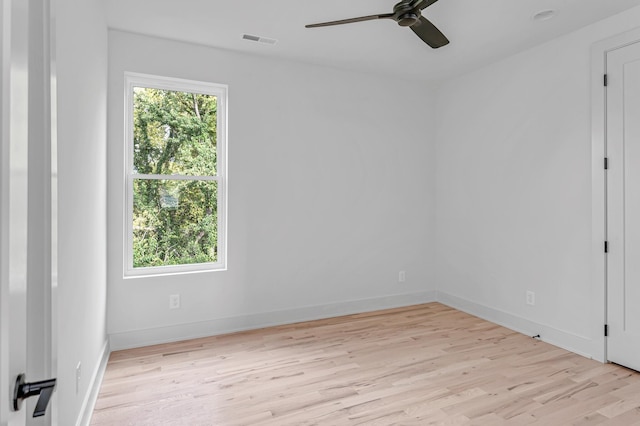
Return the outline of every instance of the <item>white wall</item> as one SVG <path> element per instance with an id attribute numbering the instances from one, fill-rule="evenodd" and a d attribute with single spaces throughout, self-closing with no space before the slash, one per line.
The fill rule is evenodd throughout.
<path id="1" fill-rule="evenodd" d="M 135 346 L 264 325 L 421 302 L 433 299 L 434 244 L 433 220 L 435 186 L 433 96 L 418 85 L 367 75 L 240 54 L 221 50 L 113 31 L 109 32 L 108 257 L 108 328 L 113 348 Z M 123 73 L 127 71 L 154 74 L 227 84 L 229 88 L 229 176 L 228 271 L 148 278 L 123 279 Z M 168 295 L 180 292 L 182 309 L 168 310 Z M 398 284 L 398 271 L 406 270 L 407 283 Z"/>
<path id="2" fill-rule="evenodd" d="M 639 7 L 443 84 L 435 95 L 415 84 L 392 81 L 380 77 L 238 54 L 216 49 L 115 31 L 109 34 L 108 331 L 116 349 L 233 330 L 431 300 L 437 288 L 441 301 L 473 312 L 589 356 L 600 357 L 602 322 L 597 280 L 592 276 L 591 167 L 591 46 L 598 41 L 635 27 L 640 20 Z M 229 194 L 229 271 L 124 280 L 123 276 L 123 74 L 126 70 L 229 84 L 230 91 Z M 169 311 L 168 295 L 181 293 L 182 309 Z M 525 305 L 525 290 L 536 292 L 536 306 Z M 397 284 L 397 271 L 407 270 L 408 283 Z"/>
<path id="3" fill-rule="evenodd" d="M 58 383 L 57 390 L 59 411 L 58 425 L 74 425 L 82 414 L 83 406 L 91 389 L 91 381 L 100 363 L 107 340 L 106 329 L 106 134 L 107 32 L 101 0 L 55 0 L 57 49 L 58 177 L 59 204 L 58 209 L 59 266 L 58 275 Z M 80 361 L 82 365 L 79 393 L 76 393 L 75 369 Z"/>
<path id="4" fill-rule="evenodd" d="M 591 47 L 593 43 L 637 26 L 640 21 L 640 8 L 636 8 L 444 84 L 437 92 L 437 212 L 436 216 L 437 264 L 437 282 L 442 299 L 514 325 L 581 353 L 597 357 L 601 352 L 603 319 L 597 312 L 604 312 L 594 288 L 598 277 L 592 277 L 591 178 Z M 525 305 L 525 290 L 536 292 L 536 306 Z"/>

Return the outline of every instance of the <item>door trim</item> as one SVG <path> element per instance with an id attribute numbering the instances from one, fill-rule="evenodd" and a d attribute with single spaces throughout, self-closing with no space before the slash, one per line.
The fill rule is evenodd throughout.
<path id="1" fill-rule="evenodd" d="M 10 45 L 11 3 L 5 0 L 0 0 L 0 60 L 1 64 L 0 73 L 0 387 L 0 424 L 7 424 L 9 420 L 10 402 L 10 379 L 2 379 L 10 375 L 9 356 L 9 306 L 9 243 L 9 219 L 10 215 L 9 206 L 9 166 L 10 138 L 8 126 L 10 121 L 9 112 L 10 108 L 9 97 L 10 81 L 9 77 L 10 61 Z"/>
<path id="2" fill-rule="evenodd" d="M 604 243 L 607 239 L 607 207 L 606 174 L 604 167 L 604 160 L 607 150 L 606 132 L 607 128 L 606 91 L 604 84 L 604 76 L 606 72 L 606 59 L 607 53 L 635 43 L 640 42 L 640 28 L 600 41 L 594 44 L 591 51 L 591 89 L 592 121 L 591 128 L 592 144 L 592 256 L 591 284 L 592 292 L 592 312 L 593 358 L 602 362 L 607 362 L 607 343 L 604 333 L 604 326 L 607 320 L 607 263 L 604 251 Z"/>

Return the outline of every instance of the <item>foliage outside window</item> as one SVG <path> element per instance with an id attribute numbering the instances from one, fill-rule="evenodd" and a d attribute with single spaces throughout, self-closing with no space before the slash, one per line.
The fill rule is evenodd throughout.
<path id="1" fill-rule="evenodd" d="M 128 275 L 134 275 L 203 270 L 225 269 L 225 204 L 226 86 L 135 74 L 126 74 L 126 86 L 128 154 L 127 163 L 127 239 L 126 262 Z"/>

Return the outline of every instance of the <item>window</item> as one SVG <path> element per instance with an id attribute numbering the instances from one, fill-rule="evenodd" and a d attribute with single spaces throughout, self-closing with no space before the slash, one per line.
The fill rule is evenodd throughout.
<path id="1" fill-rule="evenodd" d="M 222 85 L 146 75 L 126 73 L 125 81 L 127 157 L 126 162 L 126 226 L 125 275 L 133 276 L 226 269 L 226 121 L 227 87 Z"/>

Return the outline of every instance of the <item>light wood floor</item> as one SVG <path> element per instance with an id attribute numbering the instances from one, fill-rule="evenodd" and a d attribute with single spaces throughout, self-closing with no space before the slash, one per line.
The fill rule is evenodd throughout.
<path id="1" fill-rule="evenodd" d="M 91 425 L 332 425 L 521 425 L 535 423 L 546 425 L 640 425 L 640 374 L 614 365 L 604 365 L 439 304 L 434 303 L 405 308 L 350 316 L 117 352 L 111 355 Z"/>

